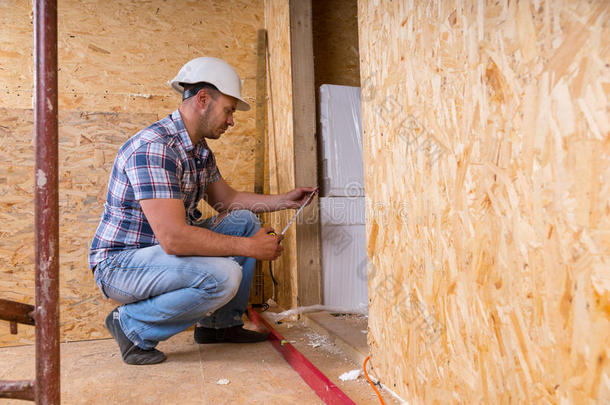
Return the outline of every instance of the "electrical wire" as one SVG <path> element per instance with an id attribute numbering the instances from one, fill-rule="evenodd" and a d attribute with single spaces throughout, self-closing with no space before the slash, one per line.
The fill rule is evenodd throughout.
<path id="1" fill-rule="evenodd" d="M 276 302 L 277 302 L 276 293 L 276 288 L 278 284 L 274 277 L 272 268 L 273 266 L 273 262 L 271 261 L 269 261 L 269 267 L 268 265 L 270 275 L 272 280 L 272 299 Z"/>
<path id="2" fill-rule="evenodd" d="M 366 367 L 367 363 L 370 360 L 370 356 L 371 355 L 367 356 L 364 362 L 363 367 L 364 373 L 366 378 L 375 391 L 378 397 L 381 404 L 385 405 L 385 403 L 379 391 L 368 375 Z"/>
<path id="3" fill-rule="evenodd" d="M 261 308 L 261 311 L 259 311 L 260 313 L 264 312 L 268 310 L 270 306 L 266 303 L 261 303 L 263 304 L 249 304 L 254 308 Z"/>
<path id="4" fill-rule="evenodd" d="M 273 272 L 271 267 L 270 265 L 269 270 L 272 281 L 275 287 L 278 284 L 275 278 L 274 277 Z"/>

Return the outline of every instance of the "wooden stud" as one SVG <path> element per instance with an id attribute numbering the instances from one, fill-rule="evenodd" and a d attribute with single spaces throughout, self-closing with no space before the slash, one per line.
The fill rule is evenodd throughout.
<path id="1" fill-rule="evenodd" d="M 311 0 L 290 0 L 290 32 L 291 50 L 294 145 L 294 159 L 295 185 L 300 186 L 317 186 L 317 164 L 316 117 L 314 79 L 312 22 L 312 11 Z M 319 228 L 317 217 L 317 211 L 318 200 L 316 195 L 313 201 L 303 212 L 296 225 L 297 247 L 297 265 L 298 287 L 297 304 L 301 306 L 321 303 L 321 274 Z"/>
<path id="2" fill-rule="evenodd" d="M 265 149 L 266 143 L 265 139 L 266 129 L 266 107 L 267 103 L 266 96 L 266 74 L 267 38 L 265 29 L 259 29 L 257 35 L 257 64 L 256 87 L 256 129 L 254 167 L 255 165 L 254 188 L 254 192 L 258 194 L 265 194 L 265 174 L 266 158 Z M 257 260 L 253 279 L 253 283 L 250 295 L 250 302 L 254 304 L 263 304 L 265 300 L 265 287 L 266 281 L 271 282 L 270 277 L 266 277 L 265 269 L 268 267 L 268 262 L 264 262 Z M 263 213 L 257 215 L 263 225 L 266 221 L 268 215 Z"/>

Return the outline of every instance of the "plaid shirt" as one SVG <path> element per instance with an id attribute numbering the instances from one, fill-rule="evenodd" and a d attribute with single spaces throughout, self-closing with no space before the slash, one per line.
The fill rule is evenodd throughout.
<path id="1" fill-rule="evenodd" d="M 128 249 L 148 247 L 159 243 L 142 210 L 139 199 L 182 199 L 185 207 L 187 223 L 192 224 L 202 216 L 196 205 L 203 197 L 207 186 L 217 181 L 221 178 L 214 156 L 204 139 L 198 145 L 193 145 L 184 126 L 180 113 L 176 111 L 130 138 L 118 151 L 109 181 L 107 197 L 100 223 L 97 229 L 89 251 L 89 265 L 92 270 L 95 265 L 117 252 Z"/>

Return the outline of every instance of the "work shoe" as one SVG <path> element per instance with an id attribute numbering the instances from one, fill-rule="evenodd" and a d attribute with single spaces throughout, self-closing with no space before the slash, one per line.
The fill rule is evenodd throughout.
<path id="1" fill-rule="evenodd" d="M 268 334 L 245 329 L 244 329 L 242 325 L 218 329 L 195 326 L 194 337 L 195 342 L 200 344 L 211 343 L 251 343 L 264 341 L 268 339 Z"/>
<path id="2" fill-rule="evenodd" d="M 162 352 L 155 349 L 147 350 L 142 349 L 130 341 L 124 333 L 120 325 L 118 308 L 115 308 L 107 317 L 105 321 L 106 327 L 117 342 L 119 346 L 123 360 L 125 363 L 133 365 L 143 365 L 154 364 L 162 362 L 167 358 Z"/>

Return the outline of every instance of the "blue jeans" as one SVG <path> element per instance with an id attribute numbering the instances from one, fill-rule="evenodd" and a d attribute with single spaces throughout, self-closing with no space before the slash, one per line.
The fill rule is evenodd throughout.
<path id="1" fill-rule="evenodd" d="M 247 257 L 174 256 L 166 254 L 159 244 L 151 247 L 125 250 L 111 256 L 97 265 L 94 273 L 95 281 L 106 298 L 110 298 L 124 305 L 119 307 L 119 319 L 122 330 L 133 343 L 145 350 L 154 348 L 158 342 L 167 339 L 195 324 L 211 328 L 224 328 L 243 325 L 242 316 L 247 306 L 255 263 L 255 259 Z M 247 210 L 235 210 L 215 224 L 216 217 L 208 218 L 197 225 L 221 234 L 246 237 L 253 236 L 260 228 L 260 223 L 256 215 Z"/>

